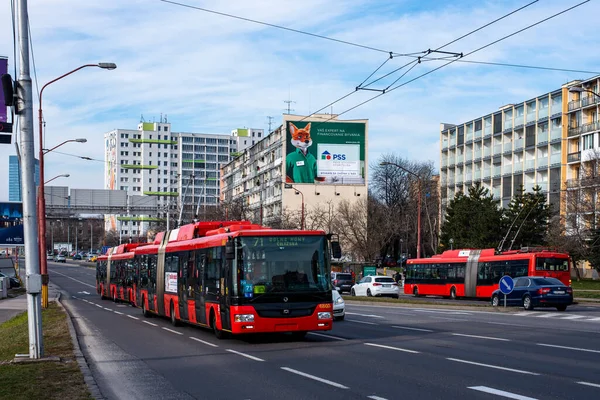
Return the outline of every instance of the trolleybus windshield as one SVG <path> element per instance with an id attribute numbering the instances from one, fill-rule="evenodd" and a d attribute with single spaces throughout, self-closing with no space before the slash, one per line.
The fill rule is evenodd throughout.
<path id="1" fill-rule="evenodd" d="M 309 292 L 326 292 L 331 290 L 331 283 L 329 277 L 329 265 L 326 238 L 322 236 L 262 236 L 258 237 L 241 237 L 237 255 L 240 290 L 240 296 L 249 299 L 255 299 L 264 294 L 270 293 L 277 294 Z"/>

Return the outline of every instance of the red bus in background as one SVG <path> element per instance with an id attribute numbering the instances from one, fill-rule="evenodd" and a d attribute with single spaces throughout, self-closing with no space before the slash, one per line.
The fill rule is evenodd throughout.
<path id="1" fill-rule="evenodd" d="M 492 292 L 498 288 L 500 278 L 506 274 L 512 277 L 525 276 L 555 277 L 566 285 L 571 286 L 570 265 L 570 259 L 568 254 L 540 248 L 523 248 L 518 250 L 498 252 L 494 249 L 474 250 L 476 249 L 449 250 L 429 258 L 407 260 L 404 293 L 417 296 L 426 295 L 446 296 L 454 299 L 458 297 L 483 298 L 491 298 Z"/>
<path id="2" fill-rule="evenodd" d="M 331 330 L 333 309 L 330 276 L 331 250 L 335 257 L 339 256 L 339 243 L 331 241 L 331 236 L 322 231 L 274 230 L 244 221 L 228 221 L 224 222 L 199 222 L 157 234 L 154 243 L 128 248 L 126 244 L 112 249 L 110 254 L 99 258 L 97 273 L 99 293 L 103 296 L 125 300 L 142 309 L 144 316 L 157 315 L 170 318 L 174 326 L 182 322 L 211 328 L 219 338 L 226 332 L 234 334 L 278 332 L 291 332 L 302 338 L 308 331 Z"/>

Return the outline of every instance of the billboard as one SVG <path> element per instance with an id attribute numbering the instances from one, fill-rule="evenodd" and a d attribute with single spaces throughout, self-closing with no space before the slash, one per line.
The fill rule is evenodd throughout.
<path id="1" fill-rule="evenodd" d="M 286 182 L 290 183 L 309 184 L 317 183 L 326 184 L 365 184 L 365 150 L 366 122 L 325 122 L 287 121 L 286 132 Z"/>
<path id="2" fill-rule="evenodd" d="M 0 123 L 6 123 L 7 121 L 7 108 L 5 105 L 5 101 L 3 91 L 4 90 L 0 90 Z M 7 73 L 8 65 L 8 59 L 3 57 L 0 57 L 0 76 Z"/>

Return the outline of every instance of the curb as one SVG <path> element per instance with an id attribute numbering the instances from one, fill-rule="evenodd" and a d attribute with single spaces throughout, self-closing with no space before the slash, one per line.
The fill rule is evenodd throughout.
<path id="1" fill-rule="evenodd" d="M 72 340 L 75 357 L 82 373 L 84 377 L 84 380 L 93 398 L 97 400 L 105 400 L 89 367 L 84 355 L 83 355 L 73 322 L 71 313 L 67 309 L 60 301 L 61 296 L 61 292 L 58 292 L 56 299 L 57 303 L 66 313 L 68 317 L 67 320 L 68 329 Z"/>

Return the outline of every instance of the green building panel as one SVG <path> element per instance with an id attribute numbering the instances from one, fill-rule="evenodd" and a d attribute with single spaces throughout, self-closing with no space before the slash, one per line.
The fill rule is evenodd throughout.
<path id="1" fill-rule="evenodd" d="M 179 142 L 173 140 L 169 140 L 149 139 L 129 139 L 129 142 L 134 143 L 155 144 L 166 144 L 175 145 Z"/>
<path id="2" fill-rule="evenodd" d="M 121 164 L 120 167 L 124 169 L 149 169 L 147 170 L 157 169 L 158 167 L 159 166 L 151 165 L 143 165 L 125 164 Z"/>
<path id="3" fill-rule="evenodd" d="M 164 192 L 148 191 L 144 191 L 143 193 L 144 195 L 153 196 L 165 196 L 178 197 L 180 193 L 176 192 Z"/>

